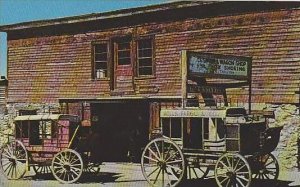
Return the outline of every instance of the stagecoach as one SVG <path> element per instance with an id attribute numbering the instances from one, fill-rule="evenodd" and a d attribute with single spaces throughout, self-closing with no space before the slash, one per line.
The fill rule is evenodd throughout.
<path id="1" fill-rule="evenodd" d="M 151 136 L 152 140 L 146 146 L 142 154 L 141 165 L 143 176 L 152 186 L 175 186 L 185 179 L 201 179 L 207 177 L 214 177 L 219 187 L 237 186 L 242 187 L 249 187 L 253 178 L 277 180 L 279 173 L 279 165 L 272 152 L 278 144 L 282 127 L 268 127 L 268 117 L 274 117 L 274 113 L 258 113 L 253 116 L 252 105 L 251 73 L 252 75 L 251 57 L 235 56 L 229 55 L 205 53 L 182 50 L 181 54 L 182 100 L 180 107 L 161 107 L 160 112 L 160 119 Z M 196 105 L 188 105 L 190 98 L 196 98 Z M 228 96 L 231 91 L 235 98 Z"/>
<path id="2" fill-rule="evenodd" d="M 78 116 L 62 114 L 45 114 L 41 115 L 27 115 L 17 116 L 14 120 L 15 130 L 14 139 L 2 147 L 0 154 L 0 169 L 4 175 L 9 179 L 18 179 L 23 177 L 26 172 L 32 168 L 37 174 L 52 173 L 55 178 L 62 183 L 72 183 L 77 181 L 84 172 L 95 173 L 99 172 L 101 162 L 94 147 L 92 147 L 90 142 L 95 135 L 91 135 L 91 131 L 90 127 L 80 123 L 80 120 Z"/>
<path id="3" fill-rule="evenodd" d="M 277 179 L 279 174 L 279 166 L 277 160 L 271 152 L 275 149 L 279 141 L 281 127 L 268 128 L 266 118 L 261 115 L 247 115 L 245 109 L 241 107 L 188 107 L 182 108 L 161 109 L 160 114 L 160 127 L 153 132 L 152 139 L 144 149 L 141 160 L 142 173 L 146 180 L 153 186 L 176 186 L 185 179 L 201 179 L 207 177 L 212 169 L 214 172 L 214 177 L 218 186 L 223 187 L 235 186 L 244 187 L 249 187 L 253 178 L 262 179 Z"/>

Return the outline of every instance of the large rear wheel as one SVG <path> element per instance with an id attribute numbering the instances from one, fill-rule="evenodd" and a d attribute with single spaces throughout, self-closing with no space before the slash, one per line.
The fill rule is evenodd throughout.
<path id="1" fill-rule="evenodd" d="M 145 148 L 142 154 L 141 162 L 141 166 L 143 175 L 150 185 L 154 186 L 175 186 L 179 184 L 184 176 L 185 164 L 183 153 L 176 143 L 170 140 L 165 138 L 158 138 L 151 141 Z"/>
<path id="2" fill-rule="evenodd" d="M 2 147 L 0 157 L 0 166 L 1 170 L 5 177 L 9 179 L 20 179 L 25 173 L 27 169 L 28 163 L 28 154 L 25 147 L 21 141 L 15 140 Z"/>
<path id="3" fill-rule="evenodd" d="M 73 183 L 77 181 L 80 177 L 82 175 L 83 169 L 83 162 L 81 157 L 80 154 L 75 151 L 70 149 L 66 149 L 66 150 L 60 152 L 55 155 L 52 161 L 52 163 L 51 167 L 53 175 L 59 182 L 64 183 Z"/>

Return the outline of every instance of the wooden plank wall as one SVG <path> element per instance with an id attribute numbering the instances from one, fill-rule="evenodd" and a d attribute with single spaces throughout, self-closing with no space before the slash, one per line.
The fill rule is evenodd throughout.
<path id="1" fill-rule="evenodd" d="M 134 38 L 145 35 L 155 35 L 155 76 L 149 79 L 135 79 L 135 88 L 159 88 L 158 93 L 148 93 L 136 91 L 136 96 L 180 96 L 181 92 L 180 60 L 180 50 L 190 50 L 202 52 L 226 54 L 242 56 L 248 56 L 253 58 L 253 102 L 293 103 L 297 103 L 298 97 L 295 93 L 300 83 L 300 62 L 299 53 L 300 9 L 286 11 L 266 12 L 201 19 L 190 19 L 183 21 L 160 23 L 149 23 L 142 25 L 107 30 L 74 35 L 54 36 L 13 40 L 8 41 L 8 79 L 10 83 L 8 91 L 10 102 L 57 102 L 57 98 L 96 98 L 110 95 L 109 80 L 96 81 L 91 79 L 91 42 L 101 40 L 109 40 L 114 37 L 131 34 Z M 233 89 L 229 91 L 229 97 L 246 97 L 247 89 Z"/>

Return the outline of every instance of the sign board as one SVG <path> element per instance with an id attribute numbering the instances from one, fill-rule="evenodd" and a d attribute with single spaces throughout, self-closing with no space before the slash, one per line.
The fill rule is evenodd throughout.
<path id="1" fill-rule="evenodd" d="M 168 117 L 166 118 L 175 117 L 190 117 L 215 118 L 225 118 L 226 116 L 226 109 L 213 110 L 207 109 L 201 109 L 203 110 L 195 109 L 162 109 L 160 112 L 160 117 Z"/>
<path id="2" fill-rule="evenodd" d="M 187 87 L 187 92 L 190 93 L 198 93 L 215 94 L 222 94 L 226 91 L 224 89 L 216 87 L 208 86 L 204 86 L 194 85 L 188 84 Z"/>
<path id="3" fill-rule="evenodd" d="M 188 75 L 191 76 L 211 77 L 226 78 L 231 78 L 236 79 L 247 80 L 250 78 L 251 66 L 251 58 L 245 57 L 234 56 L 215 54 L 202 53 L 192 52 L 188 52 L 187 57 L 188 63 L 187 61 Z"/>

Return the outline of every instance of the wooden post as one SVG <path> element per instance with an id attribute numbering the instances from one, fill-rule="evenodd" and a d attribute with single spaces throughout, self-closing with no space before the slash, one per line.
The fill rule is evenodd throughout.
<path id="1" fill-rule="evenodd" d="M 181 57 L 180 61 L 181 65 L 182 84 L 182 88 L 181 92 L 182 96 L 182 107 L 184 108 L 186 107 L 187 91 L 187 52 L 186 50 L 182 50 L 181 53 Z"/>

